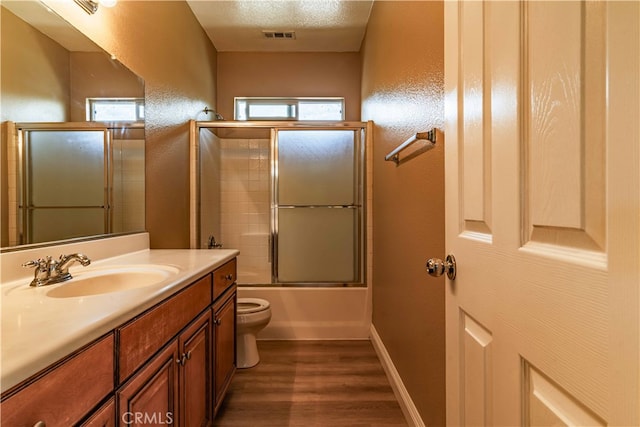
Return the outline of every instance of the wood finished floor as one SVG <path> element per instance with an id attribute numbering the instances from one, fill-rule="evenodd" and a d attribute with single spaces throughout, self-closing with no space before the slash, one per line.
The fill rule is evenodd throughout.
<path id="1" fill-rule="evenodd" d="M 408 426 L 371 343 L 367 341 L 259 341 L 258 345 L 261 361 L 257 366 L 249 369 L 238 370 L 214 423 L 215 427 L 260 426 L 279 427 L 292 426 L 367 427 Z"/>

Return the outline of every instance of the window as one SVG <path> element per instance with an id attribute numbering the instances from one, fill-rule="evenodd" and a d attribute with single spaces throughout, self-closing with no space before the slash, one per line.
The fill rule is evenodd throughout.
<path id="1" fill-rule="evenodd" d="M 92 121 L 120 121 L 139 122 L 144 121 L 144 98 L 87 98 L 87 120 Z"/>
<path id="2" fill-rule="evenodd" d="M 236 97 L 234 114 L 235 120 L 275 120 L 316 121 L 314 120 L 327 121 L 344 120 L 344 98 L 274 98 L 252 97 Z"/>

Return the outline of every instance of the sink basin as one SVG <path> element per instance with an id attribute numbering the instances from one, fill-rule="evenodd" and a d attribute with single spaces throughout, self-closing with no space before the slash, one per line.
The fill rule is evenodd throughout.
<path id="1" fill-rule="evenodd" d="M 55 298 L 63 298 L 89 296 L 130 290 L 153 285 L 165 281 L 179 272 L 177 268 L 169 266 L 152 265 L 108 267 L 75 273 L 74 278 L 57 286 L 46 293 L 47 296 Z"/>

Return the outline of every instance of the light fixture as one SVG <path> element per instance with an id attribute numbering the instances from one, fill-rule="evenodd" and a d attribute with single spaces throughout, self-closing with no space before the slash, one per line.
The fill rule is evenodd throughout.
<path id="1" fill-rule="evenodd" d="M 111 7 L 116 4 L 117 0 L 74 0 L 76 4 L 83 8 L 87 13 L 92 14 L 96 13 L 98 9 L 99 3 L 105 7 Z"/>

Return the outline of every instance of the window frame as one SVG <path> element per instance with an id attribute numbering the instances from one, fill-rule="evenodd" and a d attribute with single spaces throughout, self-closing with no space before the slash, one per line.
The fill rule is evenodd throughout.
<path id="1" fill-rule="evenodd" d="M 124 120 L 114 120 L 110 119 L 104 120 L 96 120 L 94 115 L 96 110 L 92 107 L 97 103 L 128 103 L 135 102 L 135 107 L 136 119 L 132 121 L 126 120 L 126 122 L 139 123 L 143 123 L 145 119 L 144 109 L 145 103 L 145 98 L 127 97 L 90 97 L 86 99 L 86 120 L 93 122 L 119 122 Z"/>
<path id="2" fill-rule="evenodd" d="M 334 103 L 339 102 L 341 105 L 341 118 L 332 120 L 318 119 L 305 119 L 304 121 L 345 121 L 345 97 L 234 97 L 234 119 L 241 121 L 299 121 L 300 103 Z M 249 108 L 253 105 L 273 105 L 286 106 L 289 112 L 288 116 L 251 116 Z M 244 113 L 246 118 L 239 118 L 239 102 L 245 102 L 246 104 Z"/>

